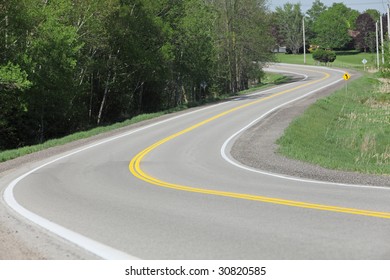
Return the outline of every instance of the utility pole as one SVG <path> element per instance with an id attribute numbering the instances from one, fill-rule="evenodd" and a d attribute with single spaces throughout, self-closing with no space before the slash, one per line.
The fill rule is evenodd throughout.
<path id="1" fill-rule="evenodd" d="M 303 16 L 302 21 L 303 37 L 303 44 L 304 60 L 304 64 L 306 64 L 306 45 L 305 30 L 305 16 Z"/>
<path id="2" fill-rule="evenodd" d="M 388 39 L 390 42 L 390 12 L 389 14 L 390 8 L 390 4 L 388 4 L 387 7 L 387 18 L 388 30 L 387 28 L 388 32 Z"/>
<path id="3" fill-rule="evenodd" d="M 381 38 L 381 44 L 382 60 L 382 64 L 386 63 L 385 62 L 384 55 L 384 36 L 383 32 L 384 34 L 383 25 L 383 17 L 381 14 L 380 18 L 380 22 Z"/>
<path id="4" fill-rule="evenodd" d="M 379 63 L 380 63 L 379 60 L 379 45 L 378 30 L 378 21 L 376 21 L 376 44 L 377 60 L 377 66 L 378 70 L 380 66 Z"/>

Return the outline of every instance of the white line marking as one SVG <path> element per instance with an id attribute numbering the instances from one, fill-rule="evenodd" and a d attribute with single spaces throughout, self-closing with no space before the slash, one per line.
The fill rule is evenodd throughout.
<path id="1" fill-rule="evenodd" d="M 95 143 L 66 154 L 39 166 L 20 176 L 13 180 L 6 188 L 3 195 L 4 200 L 9 207 L 25 218 L 31 221 L 41 227 L 59 236 L 64 239 L 69 241 L 86 250 L 104 259 L 138 259 L 138 258 L 103 244 L 66 228 L 46 219 L 28 210 L 17 202 L 14 196 L 14 189 L 18 183 L 31 174 L 45 167 L 61 160 L 82 152 L 96 147 L 136 133 L 180 118 L 219 106 L 230 103 L 232 101 L 227 101 L 196 110 L 183 114 L 136 129 Z M 261 94 L 272 90 L 276 90 L 284 87 L 288 85 L 283 85 L 259 92 L 256 92 L 250 95 Z"/>
<path id="2" fill-rule="evenodd" d="M 227 155 L 227 147 L 231 141 L 235 138 L 240 134 L 267 116 L 280 108 L 304 98 L 315 93 L 316 92 L 333 85 L 344 80 L 341 78 L 328 85 L 324 86 L 292 100 L 275 107 L 254 120 L 228 138 L 223 144 L 220 151 L 222 158 L 229 163 L 239 168 L 252 172 L 283 179 L 301 182 L 308 183 L 321 184 L 334 185 L 346 187 L 361 188 L 377 189 L 386 190 L 390 190 L 390 187 L 374 186 L 360 185 L 339 183 L 323 181 L 307 179 L 274 173 L 269 172 L 249 167 L 242 164 L 233 159 Z M 333 69 L 326 69 L 331 70 L 343 73 L 341 70 Z"/>
<path id="3" fill-rule="evenodd" d="M 42 217 L 37 215 L 21 206 L 14 198 L 13 193 L 13 189 L 16 184 L 21 180 L 36 170 L 35 169 L 22 176 L 12 182 L 4 192 L 4 198 L 7 203 L 17 212 L 29 220 L 33 222 L 55 234 L 61 237 L 98 256 L 104 259 L 117 260 L 138 259 L 135 257 L 118 250 L 98 242 L 68 229 L 52 222 Z"/>

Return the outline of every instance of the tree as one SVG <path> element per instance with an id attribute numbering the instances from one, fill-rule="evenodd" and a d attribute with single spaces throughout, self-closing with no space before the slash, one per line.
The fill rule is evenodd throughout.
<path id="1" fill-rule="evenodd" d="M 270 17 L 264 0 L 42 0 L 8 0 L 0 2 L 0 77 L 0 149 L 34 144 L 88 128 L 129 118 L 144 112 L 153 112 L 193 101 L 198 102 L 210 96 L 216 97 L 220 94 L 233 93 L 248 87 L 248 81 L 261 74 L 263 65 L 272 59 L 271 49 L 274 42 L 270 34 Z"/>
<path id="2" fill-rule="evenodd" d="M 107 80 L 104 86 L 103 102 L 109 91 L 118 98 L 111 98 L 111 102 L 115 102 L 112 108 L 111 115 L 118 111 L 118 105 L 121 109 L 123 104 L 128 104 L 131 113 L 136 114 L 160 110 L 162 101 L 161 100 L 166 80 L 168 79 L 164 51 L 165 40 L 163 31 L 154 18 L 154 14 L 151 14 L 141 1 L 135 0 L 123 1 L 118 11 L 113 14 L 109 23 L 110 44 L 111 48 L 108 60 L 108 64 Z M 120 117 L 114 115 L 110 117 Z M 126 107 L 122 109 L 126 111 Z"/>
<path id="3" fill-rule="evenodd" d="M 31 127 L 35 132 L 35 137 L 41 142 L 48 139 L 65 135 L 69 133 L 69 115 L 72 109 L 72 93 L 74 89 L 74 75 L 82 43 L 80 42 L 76 27 L 69 22 L 68 17 L 72 10 L 72 1 L 68 0 L 55 0 L 46 2 L 35 0 L 35 5 L 29 8 L 30 16 L 35 23 L 34 30 L 30 32 L 27 37 L 28 45 L 25 51 L 25 55 L 27 59 L 26 66 L 26 70 L 34 85 L 31 88 L 28 95 L 29 111 L 32 120 Z"/>
<path id="4" fill-rule="evenodd" d="M 111 28 L 109 24 L 110 19 L 119 8 L 119 1 L 115 0 L 72 0 L 73 6 L 71 14 L 68 15 L 69 21 L 76 29 L 78 37 L 82 44 L 82 46 L 79 52 L 73 80 L 74 88 L 71 100 L 73 100 L 69 118 L 71 119 L 71 131 L 77 131 L 92 126 L 98 122 L 101 105 L 103 104 L 100 120 L 106 108 L 106 102 L 103 102 L 105 83 L 107 80 L 108 67 L 111 65 L 108 61 L 109 55 L 112 53 L 109 40 L 109 31 Z M 117 111 L 122 112 L 119 106 Z"/>
<path id="5" fill-rule="evenodd" d="M 175 30 L 175 34 L 178 39 L 175 42 L 175 60 L 174 65 L 178 66 L 172 71 L 175 75 L 176 85 L 176 95 L 175 100 L 181 103 L 186 100 L 197 101 L 204 99 L 208 95 L 210 87 L 213 83 L 213 71 L 216 60 L 216 53 L 213 40 L 213 29 L 211 27 L 216 20 L 217 15 L 214 9 L 209 5 L 205 5 L 203 0 L 189 0 L 184 3 L 183 8 L 184 12 L 182 16 L 179 20 Z M 188 91 L 191 95 L 189 96 L 186 94 Z"/>
<path id="6" fill-rule="evenodd" d="M 0 150 L 12 148 L 27 144 L 29 144 L 28 139 L 29 134 L 27 92 L 33 86 L 32 82 L 26 71 L 25 60 L 25 50 L 27 43 L 25 36 L 31 27 L 29 27 L 30 19 L 28 15 L 28 1 L 10 0 L 0 2 L 0 101 Z"/>
<path id="7" fill-rule="evenodd" d="M 28 80 L 27 73 L 18 66 L 8 62 L 8 64 L 4 66 L 0 66 L 0 145 L 0 150 L 4 149 L 11 148 L 24 142 L 23 138 L 23 133 L 20 128 L 25 118 L 26 103 L 23 99 L 23 92 L 27 89 L 31 87 L 32 83 Z"/>
<path id="8" fill-rule="evenodd" d="M 291 49 L 293 54 L 297 54 L 302 46 L 303 42 L 302 31 L 302 21 L 303 15 L 301 11 L 301 4 L 299 3 L 295 4 L 287 3 L 282 7 L 284 8 L 278 7 L 276 9 L 276 19 L 279 31 L 287 48 Z"/>
<path id="9" fill-rule="evenodd" d="M 359 12 L 346 7 L 343 3 L 334 3 L 331 7 L 324 11 L 318 18 L 314 24 L 314 32 L 316 32 L 316 37 L 314 40 L 315 43 L 323 48 L 330 49 L 339 49 L 346 48 L 352 39 L 347 30 L 353 29 Z"/>
<path id="10" fill-rule="evenodd" d="M 218 78 L 222 77 L 219 83 L 225 83 L 226 91 L 233 93 L 248 88 L 249 73 L 253 73 L 253 67 L 260 67 L 257 63 L 261 64 L 272 59 L 270 51 L 275 44 L 270 35 L 270 25 L 269 18 L 266 12 L 265 1 L 261 0 L 216 0 L 213 7 L 217 10 L 218 18 L 215 33 L 216 46 L 218 54 Z"/>
<path id="11" fill-rule="evenodd" d="M 364 11 L 364 13 L 369 14 L 374 21 L 375 22 L 379 19 L 381 15 L 379 11 L 375 9 L 366 9 L 368 10 Z"/>
<path id="12" fill-rule="evenodd" d="M 316 36 L 316 34 L 314 30 L 314 24 L 323 12 L 327 10 L 327 6 L 319 0 L 315 0 L 313 3 L 311 8 L 306 12 L 307 16 L 305 19 L 307 24 L 306 25 L 306 37 L 309 42 L 313 40 Z"/>
<path id="13" fill-rule="evenodd" d="M 315 0 L 312 4 L 311 8 L 305 13 L 308 15 L 308 20 L 312 22 L 315 22 L 319 17 L 327 8 L 327 6 L 319 0 Z"/>
<path id="14" fill-rule="evenodd" d="M 280 46 L 285 46 L 284 38 L 281 31 L 281 27 L 279 25 L 277 21 L 277 14 L 274 12 L 270 14 L 271 20 L 270 32 L 275 41 L 275 43 L 278 50 Z"/>
<path id="15" fill-rule="evenodd" d="M 376 38 L 375 31 L 376 30 L 375 23 L 371 16 L 367 13 L 363 13 L 357 18 L 356 23 L 356 30 L 358 34 L 355 39 L 355 47 L 359 50 L 363 50 L 364 52 L 371 51 L 375 51 L 376 41 L 375 43 Z"/>

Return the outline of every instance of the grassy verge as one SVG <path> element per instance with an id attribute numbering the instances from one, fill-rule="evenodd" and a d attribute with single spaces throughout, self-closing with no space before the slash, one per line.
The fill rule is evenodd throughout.
<path id="1" fill-rule="evenodd" d="M 310 107 L 286 129 L 285 134 L 277 141 L 280 146 L 279 151 L 286 156 L 320 165 L 327 168 L 361 172 L 373 174 L 390 174 L 390 94 L 387 89 L 383 89 L 377 79 L 371 75 L 365 75 L 361 79 L 348 83 L 348 93 L 345 88 L 326 98 L 318 101 Z"/>
<path id="2" fill-rule="evenodd" d="M 140 115 L 126 121 L 107 126 L 98 127 L 87 131 L 78 132 L 59 139 L 53 139 L 37 145 L 24 147 L 12 150 L 0 151 L 0 162 L 2 162 L 53 147 L 63 145 L 78 140 L 87 138 L 106 132 L 110 131 L 143 121 L 151 119 L 170 113 L 192 107 L 198 106 L 203 104 L 227 99 L 230 96 L 226 95 L 218 98 L 197 103 L 188 104 L 184 106 L 161 112 Z M 255 86 L 246 91 L 241 92 L 238 94 L 245 94 L 273 85 L 274 85 L 289 81 L 282 75 L 271 73 L 266 73 L 262 83 Z"/>
<path id="3" fill-rule="evenodd" d="M 375 67 L 375 54 L 369 53 L 347 52 L 336 52 L 337 56 L 335 62 L 329 66 L 335 67 L 346 68 L 351 68 L 359 70 L 363 70 L 364 67 L 362 61 L 364 58 L 368 61 L 366 65 L 367 68 L 371 68 Z M 303 64 L 304 60 L 303 54 L 294 55 L 292 54 L 277 54 L 276 56 L 278 61 L 282 63 L 299 64 Z M 306 56 L 306 65 L 318 65 L 318 63 L 313 60 L 312 56 L 309 52 Z"/>
<path id="4" fill-rule="evenodd" d="M 168 112 L 158 112 L 160 113 L 146 114 L 140 115 L 128 120 L 108 126 L 99 127 L 86 131 L 79 132 L 66 136 L 62 138 L 49 140 L 41 144 L 19 148 L 18 149 L 8 150 L 0 152 L 0 162 L 2 162 L 19 157 L 25 155 L 36 152 L 53 147 L 61 145 L 78 140 L 83 139 L 123 127 L 142 121 L 150 119 L 155 118 L 164 114 Z"/>

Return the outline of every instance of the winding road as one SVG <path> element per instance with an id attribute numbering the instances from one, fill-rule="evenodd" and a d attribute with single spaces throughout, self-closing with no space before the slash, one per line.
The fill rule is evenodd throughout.
<path id="1" fill-rule="evenodd" d="M 287 73 L 297 78 L 293 82 L 184 113 L 177 114 L 170 118 L 140 127 L 67 153 L 44 162 L 10 182 L 4 193 L 5 202 L 20 215 L 97 256 L 106 259 L 226 259 L 390 259 L 390 188 L 341 184 L 295 178 L 257 170 L 243 165 L 230 155 L 231 146 L 243 131 L 283 106 L 316 93 L 330 86 L 343 83 L 343 72 L 335 69 L 286 65 L 274 65 L 268 70 Z"/>

